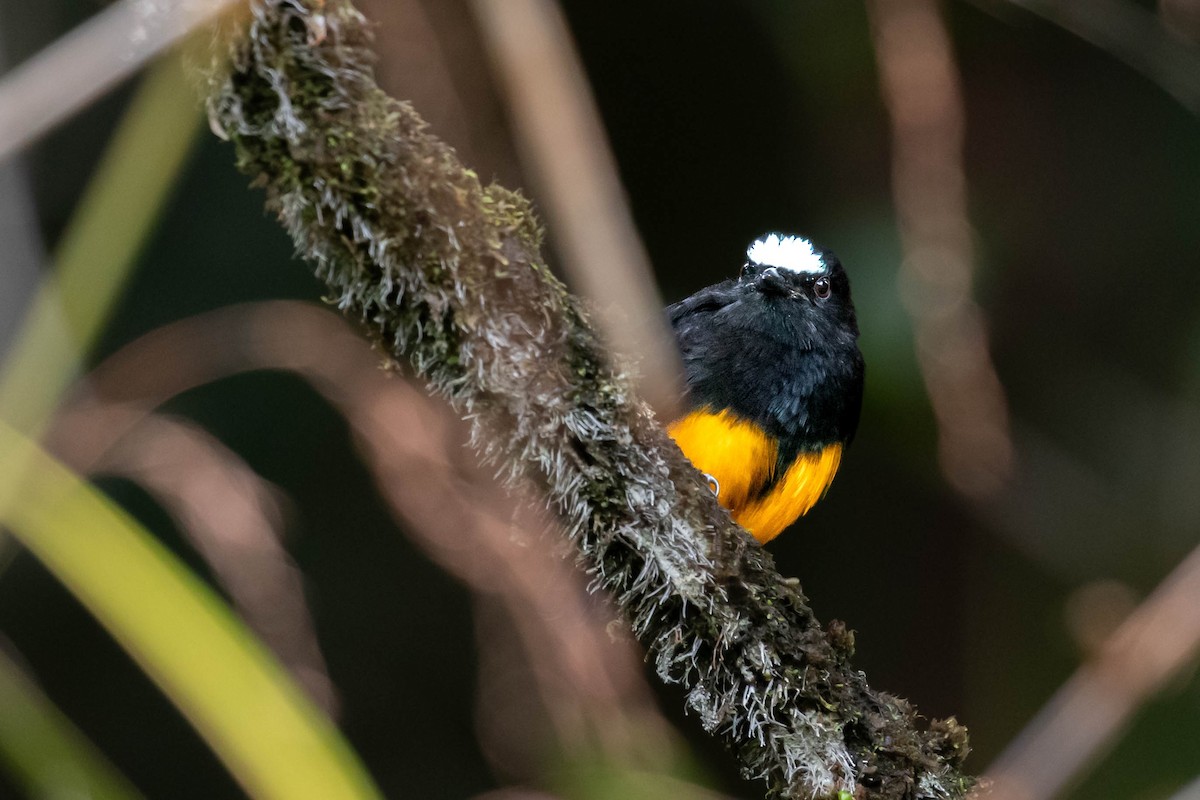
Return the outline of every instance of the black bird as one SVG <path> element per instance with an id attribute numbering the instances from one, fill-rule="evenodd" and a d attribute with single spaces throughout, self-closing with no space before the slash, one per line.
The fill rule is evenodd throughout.
<path id="1" fill-rule="evenodd" d="M 834 254 L 799 236 L 771 233 L 752 242 L 739 277 L 706 288 L 667 308 L 686 370 L 688 412 L 669 426 L 669 433 L 696 467 L 711 478 L 720 503 L 730 511 L 734 519 L 763 543 L 776 537 L 824 496 L 857 429 L 863 393 L 864 363 L 856 341 L 859 333 L 846 273 Z"/>

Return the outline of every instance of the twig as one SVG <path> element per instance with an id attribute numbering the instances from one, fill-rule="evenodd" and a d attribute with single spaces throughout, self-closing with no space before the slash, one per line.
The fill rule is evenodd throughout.
<path id="1" fill-rule="evenodd" d="M 966 185 L 962 154 L 964 123 L 963 103 L 948 34 L 934 0 L 869 0 L 868 5 L 883 93 L 891 118 L 893 133 L 893 191 L 904 251 L 900 274 L 901 294 L 913 320 L 918 359 L 938 423 L 941 464 L 949 482 L 959 490 L 974 497 L 993 495 L 1010 476 L 1013 455 L 1004 393 L 990 357 L 982 312 L 971 296 L 973 254 L 972 233 L 967 214 Z"/>
<path id="2" fill-rule="evenodd" d="M 532 542 L 529 532 L 544 528 L 545 521 L 519 509 L 464 453 L 462 422 L 421 392 L 379 370 L 377 356 L 343 319 L 319 307 L 292 301 L 273 301 L 226 308 L 167 324 L 123 347 L 92 371 L 88 398 L 74 400 L 51 430 L 50 441 L 76 468 L 91 470 L 101 463 L 125 460 L 111 450 L 117 441 L 137 455 L 140 426 L 162 423 L 150 410 L 182 391 L 241 372 L 256 370 L 294 370 L 346 418 L 386 501 L 431 556 L 493 604 L 498 597 L 515 621 L 527 658 L 538 674 L 547 712 L 559 718 L 558 733 L 566 748 L 587 748 L 594 757 L 598 745 L 611 760 L 643 764 L 655 758 L 631 758 L 648 737 L 662 754 L 677 740 L 640 676 L 640 654 L 611 642 L 597 608 L 585 604 L 582 578 L 540 539 Z M 249 580 L 237 540 L 222 549 L 215 541 L 201 547 L 239 600 L 238 588 Z M 189 488 L 170 476 L 180 470 L 174 459 L 160 471 L 137 470 L 152 483 L 168 482 L 172 507 Z M 231 498 L 188 508 L 219 507 L 225 515 L 246 491 L 227 484 L 247 469 L 234 464 L 230 475 L 218 476 Z M 236 518 L 221 526 L 200 524 L 201 532 L 237 539 L 251 513 L 243 513 L 242 525 Z M 184 462 L 208 466 L 224 449 L 216 442 L 214 454 L 200 453 Z M 261 495 L 261 480 L 252 473 L 241 475 L 253 495 Z M 266 564 L 264 581 L 270 577 L 279 573 L 278 564 Z M 265 610 L 293 605 L 274 599 Z M 272 544 L 260 542 L 250 550 L 257 553 Z M 263 618 L 251 606 L 250 621 Z"/>
<path id="3" fill-rule="evenodd" d="M 407 384 L 394 381 L 382 383 L 363 399 L 342 406 L 355 429 L 367 461 L 393 511 L 408 524 L 404 526 L 439 563 L 479 593 L 507 610 L 526 658 L 536 673 L 545 711 L 556 724 L 558 739 L 568 751 L 602 753 L 616 761 L 654 762 L 654 754 L 638 754 L 636 745 L 654 740 L 657 754 L 665 754 L 680 742 L 667 721 L 658 713 L 652 695 L 639 676 L 639 657 L 631 646 L 614 646 L 606 634 L 602 611 L 585 603 L 584 580 L 538 532 L 547 527 L 545 521 L 519 508 L 471 465 L 456 464 L 455 449 L 461 450 L 460 423 Z"/>
<path id="4" fill-rule="evenodd" d="M 1080 668 L 991 766 L 988 775 L 995 787 L 988 800 L 1037 800 L 1054 797 L 1107 749 L 1135 711 L 1198 657 L 1200 642 L 1200 548 L 1195 549 L 1142 604 L 1138 607 L 1107 641 L 1095 658 Z"/>
<path id="5" fill-rule="evenodd" d="M 854 638 L 840 623 L 823 630 L 803 597 L 716 504 L 704 481 L 632 394 L 628 379 L 612 370 L 578 303 L 545 268 L 537 222 L 523 197 L 496 186 L 483 188 L 411 108 L 382 94 L 369 74 L 369 39 L 362 18 L 346 0 L 272 0 L 256 6 L 255 21 L 231 58 L 232 72 L 215 78 L 210 107 L 214 127 L 233 141 L 239 165 L 265 188 L 268 202 L 341 307 L 364 320 L 386 353 L 408 363 L 472 423 L 473 441 L 508 482 L 538 492 L 558 514 L 595 586 L 608 591 L 647 649 L 662 679 L 680 684 L 703 726 L 726 739 L 749 776 L 764 778 L 777 795 L 796 798 L 860 791 L 864 798 L 960 797 L 972 782 L 958 770 L 966 753 L 966 732 L 951 719 L 918 731 L 915 710 L 899 699 L 872 690 L 850 662 Z"/>
<path id="6" fill-rule="evenodd" d="M 74 402 L 58 414 L 47 434 L 48 446 L 70 466 L 82 474 L 108 473 L 126 476 L 146 489 L 171 515 L 229 593 L 237 609 L 323 710 L 336 718 L 338 702 L 304 597 L 302 576 L 282 545 L 283 511 L 271 487 L 232 452 L 205 431 L 185 421 L 150 411 L 146 404 L 104 403 L 91 396 Z"/>
<path id="7" fill-rule="evenodd" d="M 102 11 L 6 75 L 0 82 L 0 161 L 27 145 L 138 70 L 149 60 L 225 10 L 244 0 L 124 0 Z"/>
<path id="8" fill-rule="evenodd" d="M 596 307 L 601 332 L 611 349 L 625 359 L 638 356 L 638 391 L 664 421 L 677 417 L 680 409 L 682 366 L 662 308 L 648 257 L 635 226 L 603 127 L 570 33 L 556 0 L 472 0 L 471 4 L 509 99 L 519 152 L 534 181 L 535 193 L 549 220 L 555 244 L 572 283 Z"/>

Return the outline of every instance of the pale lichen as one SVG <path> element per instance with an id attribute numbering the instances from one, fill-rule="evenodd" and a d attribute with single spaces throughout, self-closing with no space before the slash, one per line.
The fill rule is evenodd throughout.
<path id="1" fill-rule="evenodd" d="M 232 58 L 212 79 L 210 113 L 214 128 L 234 143 L 239 167 L 253 177 L 304 257 L 329 286 L 331 302 L 364 321 L 387 353 L 410 366 L 472 423 L 474 444 L 508 482 L 535 488 L 560 516 L 595 587 L 612 595 L 664 680 L 684 685 L 688 704 L 706 729 L 724 738 L 750 776 L 764 778 L 772 795 L 784 797 L 956 798 L 971 787 L 959 768 L 967 750 L 965 730 L 949 719 L 919 730 L 915 711 L 904 701 L 873 691 L 850 663 L 854 638 L 840 623 L 823 630 L 799 591 L 782 580 L 771 560 L 715 503 L 706 485 L 633 394 L 627 377 L 611 369 L 581 306 L 543 266 L 540 229 L 526 199 L 499 186 L 483 187 L 408 105 L 385 96 L 373 81 L 367 27 L 348 0 L 268 0 L 257 4 L 249 30 L 238 39 Z"/>

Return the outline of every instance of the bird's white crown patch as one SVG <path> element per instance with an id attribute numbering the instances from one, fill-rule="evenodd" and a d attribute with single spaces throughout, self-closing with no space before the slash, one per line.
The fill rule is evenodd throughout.
<path id="1" fill-rule="evenodd" d="M 747 250 L 747 259 L 755 265 L 774 267 L 804 274 L 819 274 L 826 271 L 826 264 L 808 239 L 798 236 L 783 236 L 773 233 L 760 238 L 753 242 Z"/>

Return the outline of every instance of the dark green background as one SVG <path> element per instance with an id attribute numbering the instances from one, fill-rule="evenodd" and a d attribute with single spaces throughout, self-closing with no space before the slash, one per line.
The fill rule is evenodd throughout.
<path id="1" fill-rule="evenodd" d="M 936 469 L 936 434 L 896 287 L 899 247 L 890 200 L 888 136 L 864 9 L 851 0 L 664 3 L 567 1 L 565 6 L 611 136 L 634 212 L 668 302 L 734 272 L 747 241 L 767 229 L 801 230 L 837 251 L 851 273 L 869 368 L 861 431 L 830 494 L 797 530 L 771 546 L 784 573 L 799 576 L 821 617 L 845 619 L 858 633 L 858 664 L 877 686 L 910 698 L 929 717 L 956 714 L 973 732 L 972 770 L 980 772 L 1077 665 L 1081 654 L 1063 622 L 1066 597 L 1091 581 L 1115 578 L 1142 596 L 1200 540 L 1200 379 L 1200 123 L 1148 81 L 1064 31 L 997 3 L 995 16 L 963 3 L 946 4 L 967 103 L 966 167 L 979 256 L 976 295 L 987 316 L 995 360 L 1010 403 L 1020 466 L 1014 488 L 992 507 L 975 507 L 952 493 Z M 474 643 L 468 594 L 412 546 L 381 506 L 340 418 L 298 380 L 267 373 L 227 380 L 176 398 L 169 409 L 200 422 L 290 496 L 289 548 L 306 575 L 320 639 L 344 704 L 343 727 L 388 797 L 461 798 L 496 785 L 473 738 Z M 51 696 L 150 798 L 239 797 L 238 789 L 188 726 L 78 605 L 29 556 L 19 554 L 0 579 L 0 627 Z M 317 299 L 322 291 L 233 165 L 230 148 L 205 134 L 94 359 L 167 321 L 237 301 L 281 297 Z M 1123 742 L 1072 797 L 1163 798 L 1200 772 L 1200 687 L 1190 675 L 1140 714 Z M 46 243 L 57 238 L 129 93 L 126 87 L 58 130 L 26 154 Z M 25 57 L 97 9 L 93 2 L 3 0 L 0 22 L 10 61 Z M 203 573 L 205 568 L 139 489 L 111 480 L 101 483 Z M 722 788 L 746 798 L 762 794 L 758 785 L 740 783 L 729 759 L 695 736 Z M 453 64 L 459 86 L 488 87 L 478 53 Z M 512 182 L 516 167 L 491 153 L 478 168 Z M 678 693 L 666 690 L 663 707 L 691 734 Z M 497 114 L 497 105 L 479 102 L 480 117 Z M 19 796 L 0 776 L 0 797 Z"/>

